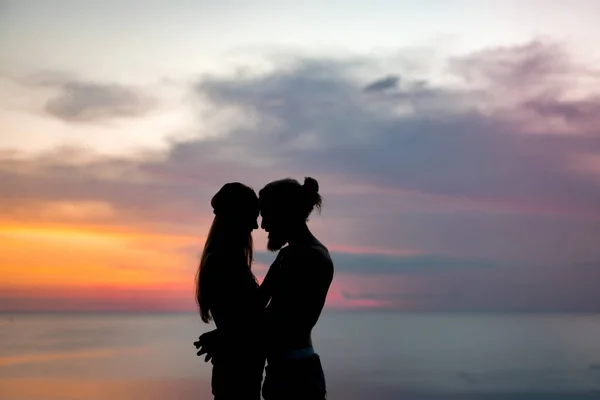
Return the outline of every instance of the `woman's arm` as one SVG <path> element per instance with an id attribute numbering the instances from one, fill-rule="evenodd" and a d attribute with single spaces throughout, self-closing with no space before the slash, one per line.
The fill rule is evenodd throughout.
<path id="1" fill-rule="evenodd" d="M 196 355 L 201 356 L 205 354 L 205 362 L 210 361 L 218 350 L 220 345 L 219 340 L 220 338 L 218 329 L 214 329 L 201 335 L 197 341 L 193 343 L 198 351 Z"/>
<path id="2" fill-rule="evenodd" d="M 232 261 L 221 257 L 212 257 L 206 265 L 207 270 L 205 275 L 210 293 L 211 314 L 218 326 L 218 330 L 214 330 L 204 333 L 198 340 L 193 343 L 197 350 L 198 357 L 206 353 L 206 361 L 210 360 L 216 352 L 220 350 L 222 343 L 227 343 L 228 348 L 241 342 L 240 334 L 248 329 L 255 330 L 255 325 L 259 323 L 263 307 L 259 308 L 257 297 L 257 289 L 249 275 L 244 273 L 240 265 L 230 265 Z"/>
<path id="3" fill-rule="evenodd" d="M 276 258 L 269 268 L 268 272 L 258 290 L 257 295 L 257 304 L 255 305 L 259 314 L 267 305 L 272 297 L 273 291 L 277 277 L 285 251 L 283 250 L 278 253 Z M 197 356 L 205 355 L 205 361 L 209 361 L 215 354 L 218 350 L 223 336 L 223 328 L 212 330 L 201 335 L 198 340 L 194 344 L 197 350 Z M 236 302 L 231 300 L 236 297 L 233 292 L 231 297 L 227 295 L 227 289 L 222 288 L 218 291 L 222 295 L 221 297 L 229 305 L 228 309 L 232 310 Z"/>
<path id="4" fill-rule="evenodd" d="M 255 332 L 261 327 L 262 323 L 261 315 L 264 309 L 264 305 L 256 303 L 256 299 L 250 299 L 242 297 L 245 292 L 242 288 L 233 285 L 226 285 L 218 288 L 220 294 L 214 299 L 217 306 L 219 317 L 219 328 L 203 333 L 194 344 L 197 350 L 196 354 L 199 356 L 205 355 L 204 361 L 209 361 L 221 350 L 223 345 L 231 346 L 236 344 L 243 345 L 239 335 L 243 332 L 246 332 L 245 337 L 248 332 Z"/>

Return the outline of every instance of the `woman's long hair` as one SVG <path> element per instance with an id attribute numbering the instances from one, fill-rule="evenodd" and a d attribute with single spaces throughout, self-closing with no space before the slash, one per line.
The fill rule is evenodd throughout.
<path id="1" fill-rule="evenodd" d="M 207 323 L 212 320 L 211 309 L 211 292 L 220 289 L 213 287 L 216 282 L 211 282 L 207 274 L 209 264 L 216 262 L 225 265 L 216 265 L 210 268 L 227 268 L 229 264 L 244 265 L 253 279 L 255 279 L 250 269 L 253 259 L 253 242 L 251 232 L 242 224 L 248 224 L 249 219 L 253 217 L 258 205 L 258 200 L 253 190 L 247 186 L 237 183 L 225 185 L 213 198 L 211 202 L 215 215 L 205 243 L 196 276 L 196 300 L 199 307 L 200 315 L 203 322 Z M 232 280 L 236 276 L 232 273 Z"/>

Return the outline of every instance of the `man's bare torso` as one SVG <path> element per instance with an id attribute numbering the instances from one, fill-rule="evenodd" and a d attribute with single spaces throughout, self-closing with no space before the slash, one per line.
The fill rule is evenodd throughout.
<path id="1" fill-rule="evenodd" d="M 282 249 L 279 257 L 280 263 L 277 279 L 277 283 L 273 291 L 272 297 L 266 311 L 269 337 L 268 353 L 275 354 L 295 349 L 311 346 L 311 331 L 317 322 L 323 308 L 333 276 L 333 264 L 327 248 L 315 239 L 306 244 L 290 245 Z"/>

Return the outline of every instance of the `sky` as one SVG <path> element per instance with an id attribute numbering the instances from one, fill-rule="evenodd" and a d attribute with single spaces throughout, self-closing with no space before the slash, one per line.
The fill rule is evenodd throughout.
<path id="1" fill-rule="evenodd" d="M 449 312 L 600 312 L 600 90 L 599 3 L 595 1 L 432 1 L 118 1 L 4 1 L 0 1 L 0 188 L 0 311 L 194 311 L 194 276 L 203 241 L 212 220 L 210 198 L 225 182 L 240 181 L 258 190 L 273 179 L 315 177 L 325 201 L 322 214 L 311 216 L 309 225 L 330 250 L 337 270 L 326 305 L 330 308 Z M 265 232 L 255 231 L 256 273 L 260 278 L 275 255 L 267 252 Z"/>

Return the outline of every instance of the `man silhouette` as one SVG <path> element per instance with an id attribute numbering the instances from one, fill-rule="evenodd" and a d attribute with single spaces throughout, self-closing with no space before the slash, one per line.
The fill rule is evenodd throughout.
<path id="1" fill-rule="evenodd" d="M 302 185 L 294 179 L 285 179 L 269 183 L 258 193 L 262 220 L 261 226 L 268 234 L 267 249 L 280 252 L 270 268 L 263 282 L 263 293 L 268 293 L 270 300 L 265 310 L 264 320 L 265 350 L 268 364 L 262 390 L 263 397 L 267 400 L 322 400 L 326 398 L 326 383 L 319 356 L 315 352 L 312 345 L 311 333 L 321 314 L 333 276 L 333 264 L 327 249 L 312 233 L 307 225 L 307 219 L 315 208 L 320 210 L 322 201 L 317 181 L 309 176 Z M 198 354 L 207 353 L 207 360 L 216 346 L 211 338 L 216 336 L 215 331 L 202 335 L 196 347 L 203 347 Z"/>

